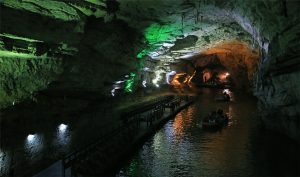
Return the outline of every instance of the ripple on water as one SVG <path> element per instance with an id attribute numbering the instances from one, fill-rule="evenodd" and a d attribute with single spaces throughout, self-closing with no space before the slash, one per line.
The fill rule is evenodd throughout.
<path id="1" fill-rule="evenodd" d="M 200 97 L 197 103 L 178 113 L 174 120 L 170 120 L 164 127 L 155 134 L 152 139 L 149 139 L 132 159 L 130 163 L 124 166 L 116 176 L 129 177 L 139 177 L 143 176 L 160 177 L 183 177 L 216 176 L 249 176 L 270 175 L 274 169 L 268 168 L 266 165 L 275 163 L 281 166 L 280 172 L 290 174 L 289 171 L 293 171 L 291 174 L 299 174 L 294 164 L 287 167 L 282 167 L 280 159 L 270 160 L 265 158 L 261 158 L 259 154 L 264 154 L 267 146 L 260 147 L 262 141 L 267 144 L 271 144 L 262 134 L 256 133 L 260 130 L 257 124 L 258 120 L 256 114 L 256 101 L 251 97 L 236 95 L 235 102 L 227 103 L 215 103 L 212 98 L 206 95 L 205 97 Z M 228 126 L 220 131 L 212 132 L 204 131 L 201 127 L 201 119 L 205 116 L 212 110 L 216 110 L 216 108 L 221 108 L 229 114 L 231 120 Z M 293 161 L 297 164 L 300 160 L 294 158 Z M 262 160 L 265 166 L 260 165 Z"/>

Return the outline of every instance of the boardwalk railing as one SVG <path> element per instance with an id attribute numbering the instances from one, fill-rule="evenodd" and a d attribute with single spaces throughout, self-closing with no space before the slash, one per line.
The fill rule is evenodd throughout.
<path id="1" fill-rule="evenodd" d="M 98 147 L 104 144 L 109 141 L 113 137 L 115 137 L 121 134 L 127 134 L 130 132 L 137 131 L 140 126 L 141 122 L 146 122 L 147 127 L 152 125 L 152 122 L 159 118 L 163 116 L 165 108 L 170 108 L 173 113 L 176 107 L 180 105 L 181 98 L 177 97 L 175 99 L 172 95 L 158 100 L 152 103 L 136 109 L 131 111 L 125 112 L 121 115 L 122 124 L 115 129 L 108 133 L 104 136 L 99 139 L 95 142 L 83 148 L 73 152 L 65 157 L 62 161 L 63 165 L 63 176 L 66 177 L 66 170 L 70 169 L 71 176 L 77 176 L 74 170 L 72 167 L 73 165 L 82 161 L 95 152 Z"/>

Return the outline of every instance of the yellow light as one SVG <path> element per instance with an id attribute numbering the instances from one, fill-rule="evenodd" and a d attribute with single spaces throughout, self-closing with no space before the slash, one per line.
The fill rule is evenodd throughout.
<path id="1" fill-rule="evenodd" d="M 187 83 L 189 81 L 190 77 L 191 76 L 188 76 L 184 78 L 186 79 L 182 82 L 184 83 Z"/>
<path id="2" fill-rule="evenodd" d="M 196 72 L 195 70 L 193 74 L 188 80 L 188 84 L 190 88 L 191 86 L 191 84 L 190 86 L 192 78 L 195 76 Z"/>

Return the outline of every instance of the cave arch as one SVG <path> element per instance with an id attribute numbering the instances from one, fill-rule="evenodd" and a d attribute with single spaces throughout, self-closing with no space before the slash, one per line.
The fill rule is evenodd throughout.
<path id="1" fill-rule="evenodd" d="M 212 48 L 210 48 L 204 51 L 199 55 L 196 56 L 191 59 L 195 67 L 199 66 L 204 67 L 211 63 L 216 63 L 223 66 L 227 69 L 231 76 L 237 88 L 246 90 L 250 92 L 252 85 L 252 81 L 257 69 L 259 61 L 259 54 L 258 49 L 253 49 L 247 44 L 243 42 L 237 41 L 226 41 L 219 44 Z"/>
<path id="2" fill-rule="evenodd" d="M 230 75 L 230 85 L 240 90 L 244 90 L 250 92 L 253 88 L 253 79 L 257 71 L 259 62 L 259 54 L 258 49 L 252 49 L 247 43 L 239 41 L 233 40 L 235 41 L 226 41 L 204 51 L 194 56 L 177 62 L 170 65 L 170 69 L 177 74 L 177 81 L 173 84 L 178 86 L 180 82 L 181 85 L 188 84 L 200 85 L 205 80 L 211 79 L 212 75 L 213 76 L 221 80 L 224 75 L 223 81 L 227 74 Z M 187 83 L 188 79 L 191 82 Z M 186 77 L 186 83 L 185 80 Z"/>

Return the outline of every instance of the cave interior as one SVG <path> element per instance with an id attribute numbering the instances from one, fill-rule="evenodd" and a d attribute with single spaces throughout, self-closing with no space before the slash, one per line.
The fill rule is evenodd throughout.
<path id="1" fill-rule="evenodd" d="M 121 109 L 128 109 L 164 95 L 198 96 L 200 88 L 218 84 L 227 86 L 235 92 L 243 92 L 256 97 L 260 117 L 265 128 L 277 132 L 298 142 L 300 141 L 300 15 L 300 1 L 296 0 L 169 0 L 83 0 L 79 1 L 67 0 L 1 0 L 0 5 L 0 93 L 1 137 L 0 153 L 12 145 L 11 137 L 6 138 L 6 134 L 14 134 L 11 129 L 19 129 L 15 134 L 17 141 L 24 134 L 29 134 L 27 138 L 32 139 L 32 134 L 46 127 L 42 122 L 49 121 L 54 124 L 76 120 L 95 111 L 104 126 L 117 127 L 120 121 L 118 117 Z M 66 152 L 59 153 L 49 161 L 62 157 Z M 60 124 L 60 130 L 66 129 L 66 124 Z M 89 123 L 87 118 L 82 124 Z M 37 167 L 38 171 L 43 167 Z"/>

